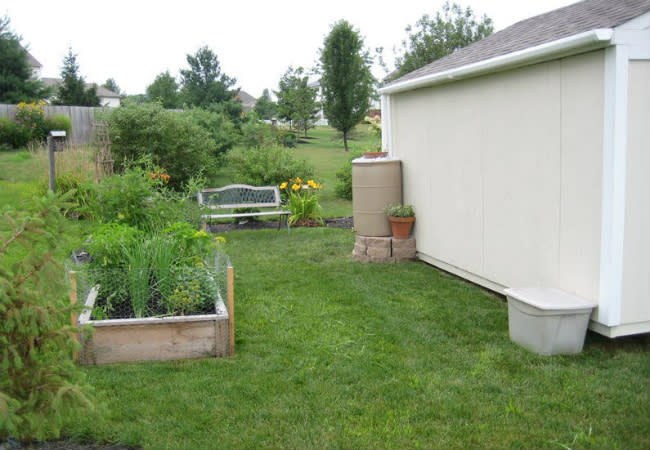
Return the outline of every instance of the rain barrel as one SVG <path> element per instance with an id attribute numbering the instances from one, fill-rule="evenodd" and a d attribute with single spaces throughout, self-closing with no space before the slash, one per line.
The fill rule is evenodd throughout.
<path id="1" fill-rule="evenodd" d="M 402 196 L 401 160 L 388 158 L 369 158 L 363 157 L 352 160 L 353 221 L 356 233 L 363 236 L 373 236 L 378 237 L 391 235 L 391 229 L 384 211 L 387 205 L 402 202 Z"/>

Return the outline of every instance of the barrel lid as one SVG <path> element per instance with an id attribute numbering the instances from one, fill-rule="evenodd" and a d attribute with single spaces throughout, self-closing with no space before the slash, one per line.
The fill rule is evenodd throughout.
<path id="1" fill-rule="evenodd" d="M 401 160 L 389 157 L 377 158 L 369 158 L 362 157 L 351 160 L 353 164 L 373 164 L 400 163 Z"/>
<path id="2" fill-rule="evenodd" d="M 504 291 L 507 296 L 543 310 L 577 310 L 597 307 L 597 302 L 577 296 L 555 288 L 539 288 L 511 288 Z"/>

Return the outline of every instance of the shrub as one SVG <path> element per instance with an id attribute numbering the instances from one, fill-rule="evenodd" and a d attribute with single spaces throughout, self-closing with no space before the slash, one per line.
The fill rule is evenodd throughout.
<path id="1" fill-rule="evenodd" d="M 51 193 L 16 212 L 5 209 L 0 226 L 0 338 L 2 376 L 0 376 L 0 440 L 10 436 L 25 440 L 58 438 L 64 421 L 93 407 L 82 371 L 73 362 L 73 354 L 79 347 L 77 340 L 78 329 L 70 324 L 70 312 L 80 312 L 81 303 L 72 308 L 67 296 L 62 267 L 54 261 L 53 252 L 60 244 L 65 221 L 59 211 L 65 208 L 66 198 Z M 18 262 L 9 265 L 10 260 Z"/>
<path id="2" fill-rule="evenodd" d="M 296 133 L 292 131 L 284 129 L 279 129 L 279 127 L 276 131 L 276 140 L 278 144 L 283 146 L 292 148 L 296 147 L 298 141 Z"/>
<path id="3" fill-rule="evenodd" d="M 17 149 L 26 147 L 32 138 L 32 133 L 30 129 L 19 124 L 7 118 L 0 118 L 0 149 Z"/>
<path id="4" fill-rule="evenodd" d="M 334 189 L 335 195 L 340 198 L 347 200 L 352 200 L 352 165 L 351 161 L 361 156 L 361 151 L 352 152 L 352 153 L 348 159 L 336 174 L 336 177 L 339 181 Z"/>
<path id="5" fill-rule="evenodd" d="M 240 142 L 241 145 L 247 148 L 256 148 L 273 145 L 275 139 L 271 127 L 267 124 L 253 120 L 249 120 L 241 125 L 242 134 Z"/>
<path id="6" fill-rule="evenodd" d="M 203 171 L 212 169 L 215 164 L 213 152 L 216 147 L 215 141 L 205 129 L 193 122 L 189 115 L 164 109 L 160 104 L 154 103 L 140 104 L 128 103 L 122 107 L 114 109 L 108 117 L 110 135 L 112 144 L 111 149 L 118 166 L 124 168 L 130 160 L 136 160 L 146 154 L 151 154 L 153 163 L 166 168 L 170 177 L 169 185 L 174 189 L 178 189 L 193 176 L 197 176 Z"/>
<path id="7" fill-rule="evenodd" d="M 71 118 L 67 116 L 62 114 L 55 114 L 50 116 L 45 119 L 46 125 L 47 134 L 53 130 L 61 130 L 66 131 L 66 135 L 69 137 L 71 134 L 72 127 L 72 123 Z"/>
<path id="8" fill-rule="evenodd" d="M 227 160 L 234 172 L 234 182 L 260 186 L 277 185 L 290 178 L 295 178 L 298 174 L 308 177 L 313 175 L 313 168 L 303 159 L 297 159 L 292 149 L 275 146 L 244 149 L 232 149 L 227 156 Z"/>
<path id="9" fill-rule="evenodd" d="M 31 134 L 31 139 L 41 141 L 45 140 L 49 131 L 44 114 L 44 107 L 46 103 L 42 101 L 29 103 L 21 102 L 18 104 L 15 119 L 16 123 L 29 130 Z"/>
<path id="10" fill-rule="evenodd" d="M 220 156 L 233 147 L 240 137 L 239 133 L 234 124 L 226 114 L 222 113 L 209 111 L 201 108 L 193 108 L 183 113 L 195 124 L 198 125 L 208 132 L 215 144 L 212 151 L 214 156 Z"/>

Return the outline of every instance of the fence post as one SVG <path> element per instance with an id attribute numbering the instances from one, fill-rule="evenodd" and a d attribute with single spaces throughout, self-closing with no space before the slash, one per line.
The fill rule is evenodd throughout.
<path id="1" fill-rule="evenodd" d="M 235 319 L 234 296 L 234 269 L 230 264 L 227 269 L 227 278 L 228 300 L 229 326 L 229 352 L 230 356 L 234 356 L 235 352 Z"/>
<path id="2" fill-rule="evenodd" d="M 69 297 L 71 306 L 74 306 L 77 302 L 77 288 L 76 271 L 69 271 L 70 286 Z M 76 328 L 77 325 L 77 314 L 73 311 L 71 314 L 71 325 Z M 76 350 L 73 354 L 73 360 L 77 363 L 79 355 Z"/>

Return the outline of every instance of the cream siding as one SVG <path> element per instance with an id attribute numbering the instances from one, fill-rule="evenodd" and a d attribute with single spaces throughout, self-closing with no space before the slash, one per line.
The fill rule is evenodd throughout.
<path id="1" fill-rule="evenodd" d="M 449 84 L 391 95 L 391 150 L 403 163 L 404 201 L 415 205 L 418 216 L 415 230 L 419 251 L 424 260 L 435 262 L 496 286 L 553 286 L 593 299 L 598 299 L 602 155 L 603 50 Z"/>
<path id="2" fill-rule="evenodd" d="M 624 260 L 623 265 L 623 285 L 621 321 L 624 325 L 650 321 L 650 115 L 650 61 L 631 61 L 629 66 L 628 133 L 625 220 Z"/>

